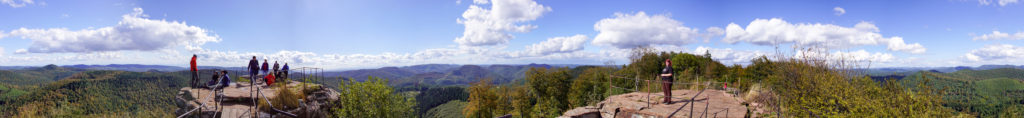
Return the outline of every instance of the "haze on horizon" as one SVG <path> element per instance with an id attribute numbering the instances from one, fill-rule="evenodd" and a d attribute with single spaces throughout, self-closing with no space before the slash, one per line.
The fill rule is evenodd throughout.
<path id="1" fill-rule="evenodd" d="M 0 47 L 0 66 L 25 66 L 89 64 L 140 64 L 185 66 L 191 54 L 200 55 L 200 65 L 242 67 L 252 56 L 297 66 L 312 66 L 333 69 L 348 69 L 425 64 L 603 64 L 607 62 L 625 63 L 631 47 L 649 46 L 662 51 L 690 52 L 698 54 L 711 53 L 713 58 L 726 64 L 747 64 L 752 57 L 775 54 L 776 50 L 794 55 L 827 53 L 834 59 L 844 59 L 871 63 L 872 67 L 940 67 L 997 64 L 1024 65 L 1024 28 L 1024 12 L 1024 3 L 1015 0 L 941 1 L 893 1 L 877 0 L 855 1 L 767 1 L 711 0 L 675 1 L 668 0 L 636 1 L 531 0 L 481 0 L 413 1 L 384 0 L 364 1 L 303 0 L 293 1 L 245 1 L 237 0 L 215 1 L 190 0 L 180 1 L 143 1 L 121 0 L 83 1 L 21 0 L 2 0 L 0 6 Z M 822 52 L 793 51 L 793 47 L 822 49 Z"/>

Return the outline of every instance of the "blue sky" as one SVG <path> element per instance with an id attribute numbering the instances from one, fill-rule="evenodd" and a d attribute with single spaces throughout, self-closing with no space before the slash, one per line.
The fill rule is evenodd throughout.
<path id="1" fill-rule="evenodd" d="M 239 0 L 206 1 L 202 0 L 162 1 L 107 0 L 95 1 L 0 0 L 0 62 L 0 66 L 33 66 L 49 64 L 150 64 L 184 66 L 190 54 L 201 55 L 200 65 L 221 66 L 243 66 L 252 56 L 285 62 L 295 65 L 345 69 L 370 68 L 434 63 L 451 64 L 520 64 L 535 63 L 580 64 L 629 63 L 626 59 L 630 47 L 649 46 L 662 51 L 712 53 L 713 57 L 728 64 L 746 64 L 750 58 L 762 55 L 785 57 L 818 53 L 825 58 L 868 62 L 873 67 L 925 67 L 994 64 L 1024 64 L 1024 41 L 1024 4 L 1014 0 L 951 0 L 929 1 L 848 0 L 765 1 L 715 0 L 678 1 L 674 0 L 597 1 L 589 0 L 450 0 L 446 1 L 350 0 L 245 1 Z M 796 49 L 812 49 L 816 51 L 793 51 Z M 777 55 L 776 46 L 784 55 Z"/>

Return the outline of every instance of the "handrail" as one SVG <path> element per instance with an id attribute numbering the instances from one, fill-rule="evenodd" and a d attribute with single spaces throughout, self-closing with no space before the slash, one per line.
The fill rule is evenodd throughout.
<path id="1" fill-rule="evenodd" d="M 191 114 L 189 113 L 196 111 L 194 110 L 198 110 L 198 109 L 206 106 L 206 102 L 202 102 L 199 106 L 177 117 L 177 118 L 181 118 L 185 116 L 186 115 Z M 204 98 L 208 98 L 211 97 L 216 94 L 211 94 Z M 214 88 L 211 90 L 216 91 L 217 88 Z"/>

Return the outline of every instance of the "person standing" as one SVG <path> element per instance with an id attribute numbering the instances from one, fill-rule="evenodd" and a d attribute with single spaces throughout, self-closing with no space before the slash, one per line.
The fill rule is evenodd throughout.
<path id="1" fill-rule="evenodd" d="M 264 74 L 269 74 L 269 65 L 267 60 L 265 58 L 264 61 L 262 64 L 261 69 Z"/>
<path id="2" fill-rule="evenodd" d="M 663 102 L 665 104 L 671 104 L 671 88 L 673 80 L 674 70 L 672 67 L 670 59 L 666 59 L 664 62 L 664 67 L 660 75 L 660 76 L 662 80 L 662 87 L 665 96 Z"/>
<path id="3" fill-rule="evenodd" d="M 254 57 L 249 61 L 248 67 L 250 74 L 249 78 L 251 83 L 254 83 L 257 78 L 257 77 L 259 70 L 258 59 L 257 61 L 256 56 L 252 56 Z"/>
<path id="4" fill-rule="evenodd" d="M 290 69 L 287 62 L 286 62 L 283 67 L 282 70 L 282 75 L 283 73 L 282 77 L 285 79 L 287 79 L 289 74 L 288 73 L 289 69 Z"/>
<path id="5" fill-rule="evenodd" d="M 198 70 L 196 62 L 197 60 L 197 56 L 194 54 L 190 62 L 190 71 L 192 75 L 192 78 L 190 82 L 190 87 L 195 88 L 200 81 L 200 79 L 198 76 Z"/>
<path id="6" fill-rule="evenodd" d="M 278 62 L 276 60 L 274 64 L 273 63 L 273 68 L 272 68 L 274 72 L 279 72 L 280 67 Z"/>

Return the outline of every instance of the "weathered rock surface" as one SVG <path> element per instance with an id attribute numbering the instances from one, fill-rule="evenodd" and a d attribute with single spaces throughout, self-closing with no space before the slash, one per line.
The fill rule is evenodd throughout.
<path id="1" fill-rule="evenodd" d="M 708 89 L 702 93 L 698 90 L 672 90 L 672 96 L 671 103 L 664 105 L 661 101 L 664 95 L 663 93 L 655 93 L 637 92 L 611 96 L 601 102 L 591 106 L 579 107 L 568 111 L 559 117 L 572 118 L 618 118 L 641 117 L 677 118 L 700 117 L 745 117 L 748 108 L 742 104 L 743 100 L 728 93 L 720 90 L 712 90 Z M 695 96 L 696 98 L 691 101 Z"/>
<path id="2" fill-rule="evenodd" d="M 181 89 L 175 99 L 175 105 L 179 108 L 175 113 L 179 115 L 183 114 L 200 106 L 205 103 L 205 107 L 195 111 L 200 113 L 190 113 L 196 117 L 221 117 L 226 118 L 245 117 L 249 117 L 254 114 L 258 114 L 261 117 L 288 117 L 282 114 L 278 114 L 261 111 L 255 109 L 252 97 L 258 94 L 255 92 L 250 92 L 252 87 L 249 83 L 238 83 L 224 88 L 221 92 L 217 92 L 216 95 L 211 96 L 213 90 L 205 88 L 193 88 L 187 87 Z M 300 100 L 300 107 L 292 109 L 282 109 L 283 111 L 303 117 L 325 117 L 329 111 L 328 102 L 336 101 L 339 93 L 331 89 L 315 84 L 307 84 L 311 91 L 304 99 Z M 276 95 L 278 88 L 266 86 L 259 86 L 263 94 L 268 98 L 273 99 Z M 287 84 L 288 88 L 300 88 L 303 86 L 300 82 L 290 81 Z M 301 90 L 291 90 L 295 92 Z M 262 103 L 267 101 L 258 101 Z"/>

